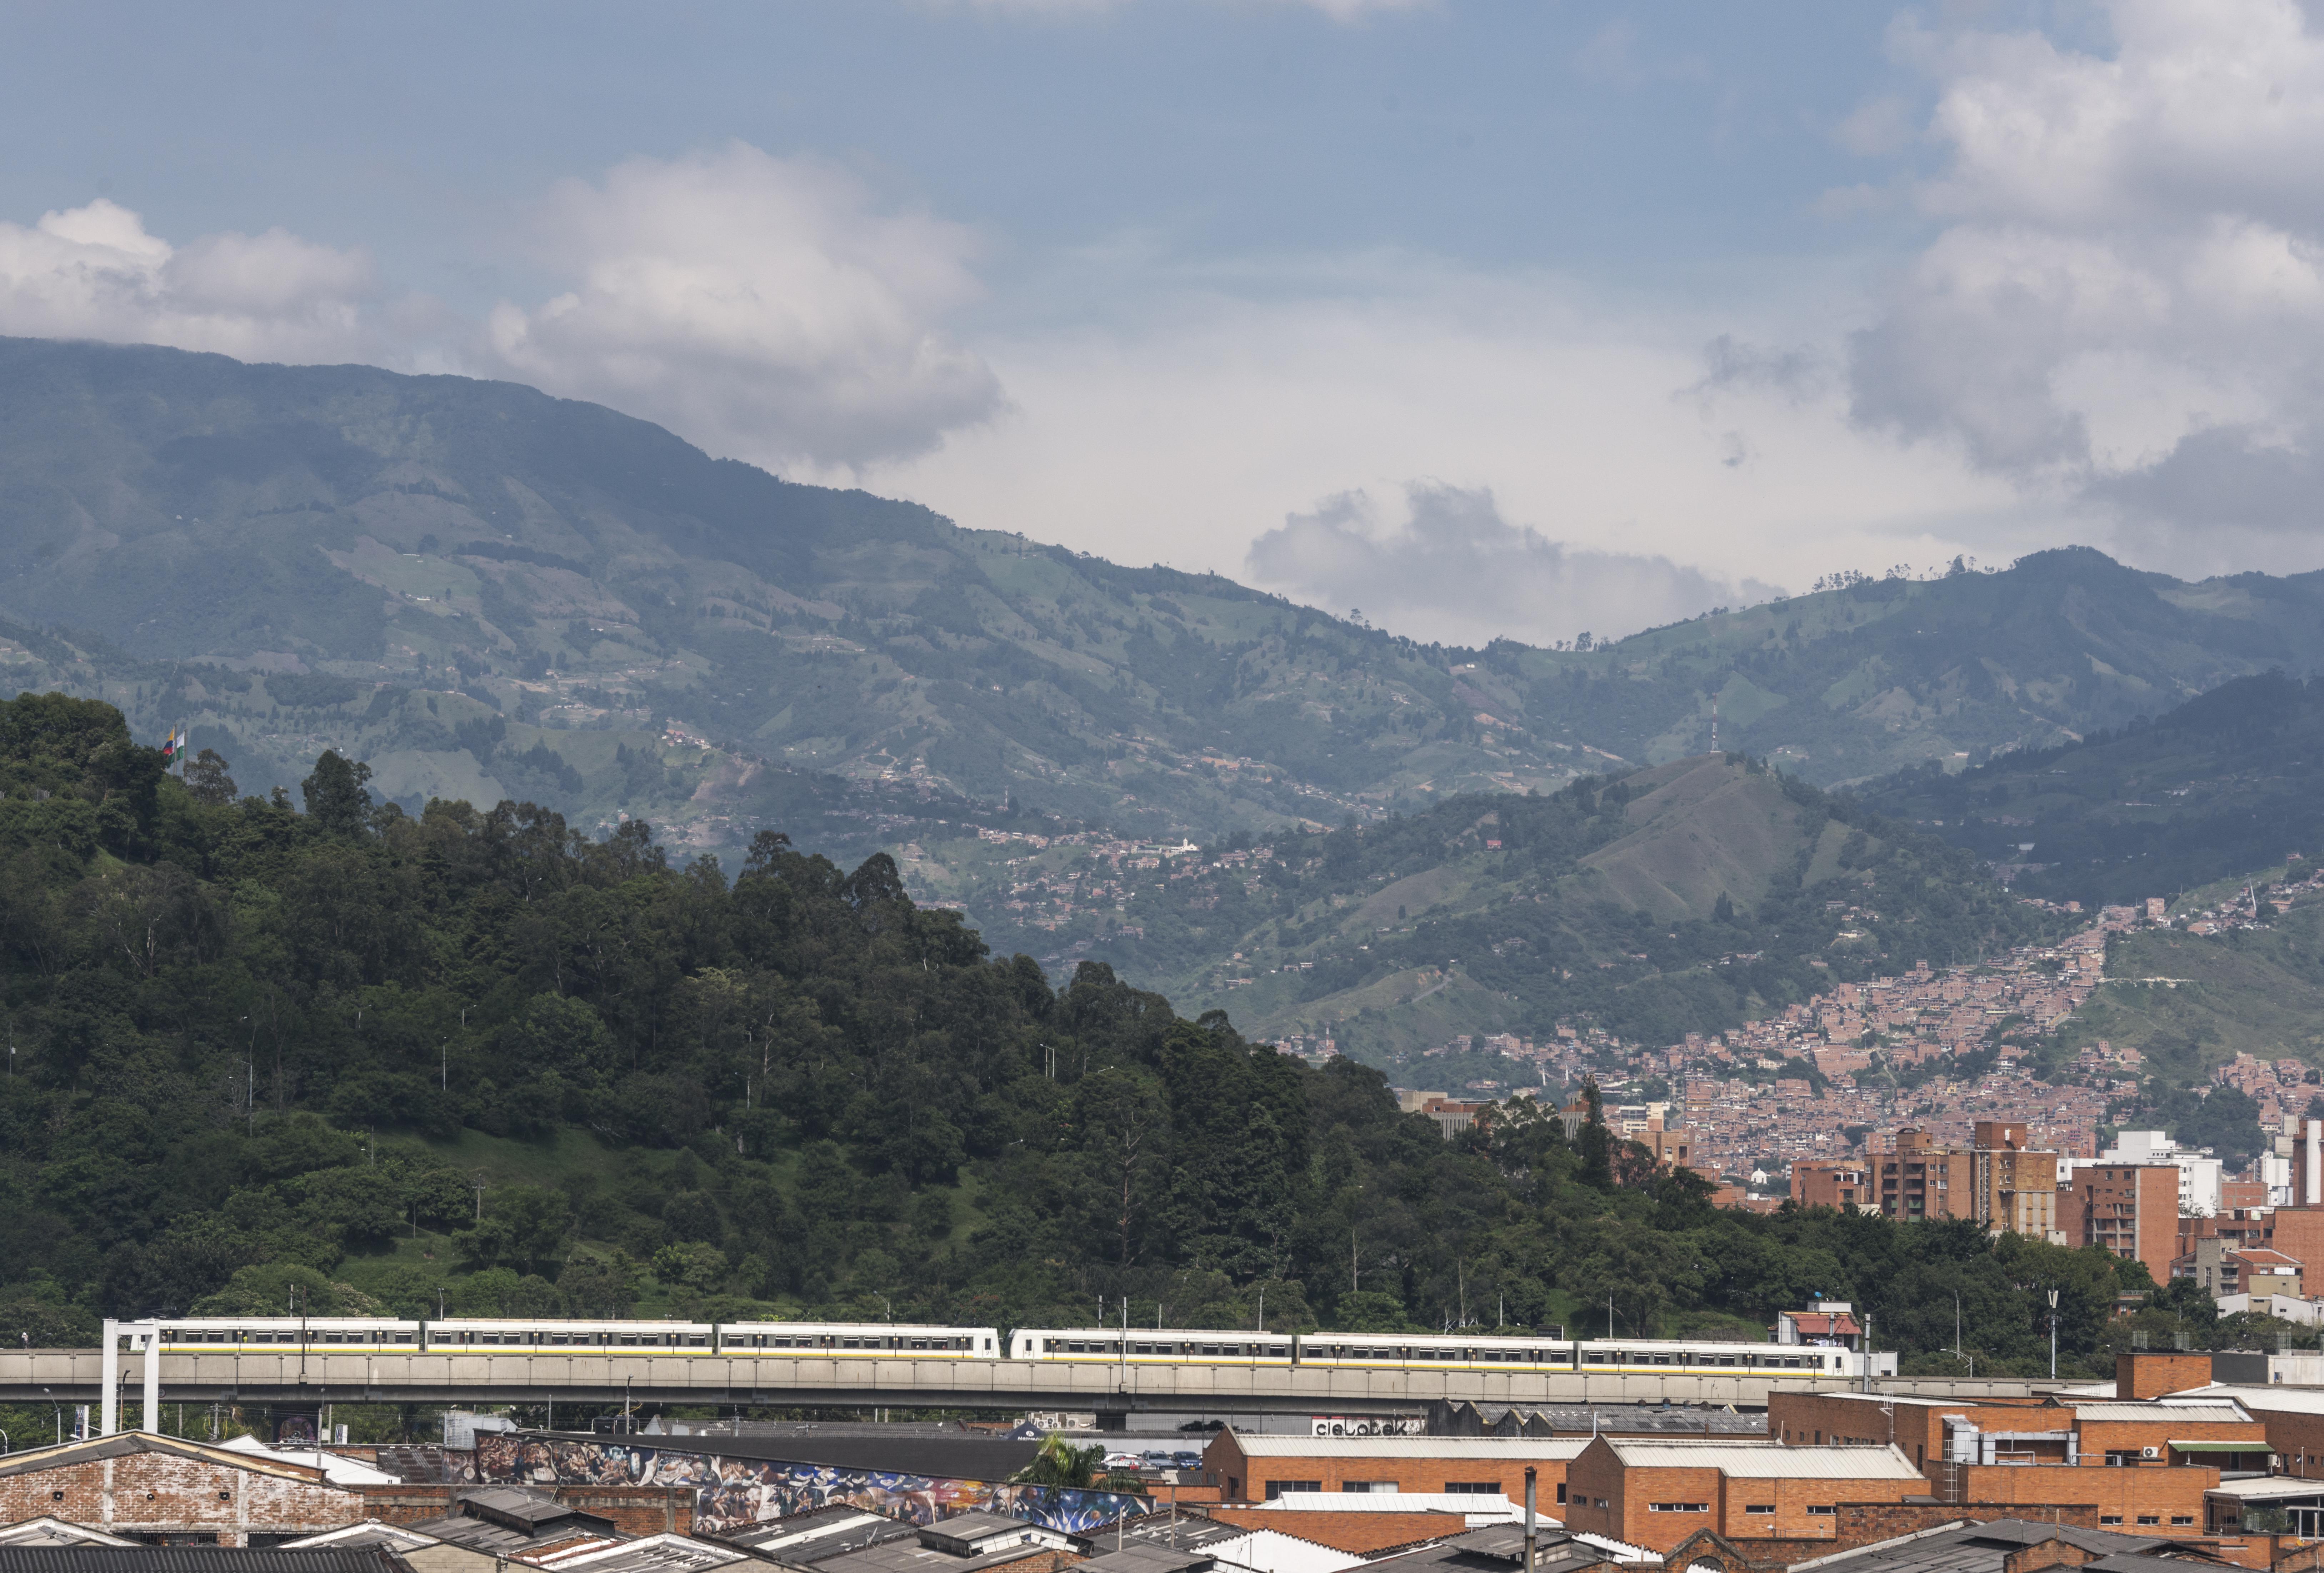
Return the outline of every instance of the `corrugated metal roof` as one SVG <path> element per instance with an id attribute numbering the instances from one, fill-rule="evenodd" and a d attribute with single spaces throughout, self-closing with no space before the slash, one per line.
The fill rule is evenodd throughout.
<path id="1" fill-rule="evenodd" d="M 246 1549 L 191 1546 L 144 1546 L 124 1548 L 83 1546 L 0 1546 L 0 1573 L 411 1573 L 407 1563 L 379 1548 Z"/>
<path id="2" fill-rule="evenodd" d="M 2137 1421 L 2163 1421 L 2173 1424 L 2192 1423 L 2236 1423 L 2252 1421 L 2252 1417 L 2238 1402 L 2160 1405 L 2151 1402 L 2083 1402 L 2073 1407 L 2078 1419 L 2084 1420 L 2131 1422 Z"/>
<path id="3" fill-rule="evenodd" d="M 109 1534 L 100 1530 L 43 1515 L 0 1527 L 0 1544 L 32 1545 L 89 1545 L 131 1547 L 143 1543 L 126 1538 Z"/>
<path id="4" fill-rule="evenodd" d="M 1367 1559 L 1269 1530 L 1260 1530 L 1207 1543 L 1203 1549 L 1215 1558 L 1218 1567 L 1247 1569 L 1250 1573 L 1340 1573 L 1362 1565 Z"/>
<path id="5" fill-rule="evenodd" d="M 2249 1409 L 2261 1411 L 2324 1414 L 2324 1390 L 2270 1386 L 2216 1385 L 2194 1391 L 2202 1399 L 2229 1399 Z"/>
<path id="6" fill-rule="evenodd" d="M 2105 1559 L 2184 1547 L 2187 1542 L 2025 1521 L 2000 1520 L 1982 1523 L 1961 1522 L 1938 1527 L 1792 1565 L 1793 1573 L 2000 1573 L 2007 1555 L 2026 1547 L 2057 1539 Z"/>
<path id="7" fill-rule="evenodd" d="M 740 1549 L 678 1534 L 666 1533 L 602 1546 L 585 1546 L 562 1554 L 552 1553 L 540 1559 L 544 1567 L 562 1572 L 586 1568 L 590 1573 L 694 1573 L 752 1559 Z"/>
<path id="8" fill-rule="evenodd" d="M 1730 1476 L 1759 1478 L 1894 1479 L 1925 1479 L 1899 1448 L 1893 1446 L 1807 1447 L 1729 1440 L 1702 1442 L 1645 1441 L 1603 1439 L 1622 1463 L 1628 1467 L 1715 1468 Z"/>
<path id="9" fill-rule="evenodd" d="M 136 1431 L 69 1441 L 13 1454 L 0 1459 L 0 1479 L 69 1464 L 152 1452 L 201 1460 L 213 1465 L 290 1479 L 311 1481 L 322 1478 L 321 1471 L 311 1467 L 236 1452 L 219 1447 L 151 1433 Z"/>
<path id="10" fill-rule="evenodd" d="M 1234 1432 L 1234 1440 L 1247 1457 L 1451 1458 L 1525 1461 L 1530 1459 L 1570 1459 L 1579 1456 L 1591 1438 L 1336 1438 L 1289 1436 Z"/>

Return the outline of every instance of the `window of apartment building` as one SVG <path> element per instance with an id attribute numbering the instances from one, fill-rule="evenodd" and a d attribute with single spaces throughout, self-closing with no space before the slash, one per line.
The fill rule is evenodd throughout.
<path id="1" fill-rule="evenodd" d="M 1496 1495 L 1503 1494 L 1501 1484 L 1499 1480 L 1488 1481 L 1446 1481 L 1443 1485 L 1443 1493 L 1451 1494 L 1477 1494 Z"/>
<path id="2" fill-rule="evenodd" d="M 1649 1503 L 1649 1511 L 1653 1513 L 1703 1513 L 1708 1512 L 1708 1504 L 1700 1503 L 1669 1502 Z"/>
<path id="3" fill-rule="evenodd" d="M 1391 1480 L 1343 1480 L 1339 1488 L 1342 1492 L 1354 1494 L 1395 1493 L 1398 1490 L 1397 1482 Z"/>
<path id="4" fill-rule="evenodd" d="M 2123 1515 L 2114 1514 L 2110 1515 L 2101 1514 L 2098 1521 L 2101 1526 L 2111 1525 L 2121 1525 L 2124 1522 Z"/>
<path id="5" fill-rule="evenodd" d="M 2175 1527 L 2183 1527 L 2191 1526 L 2195 1522 L 2194 1516 L 2190 1514 L 2180 1514 L 2172 1516 L 2171 1522 Z"/>
<path id="6" fill-rule="evenodd" d="M 1747 1514 L 1773 1514 L 1775 1511 L 1775 1504 L 1747 1504 L 1744 1510 Z"/>
<path id="7" fill-rule="evenodd" d="M 1600 1497 L 1593 1499 L 1591 1505 L 1598 1509 L 1603 1510 L 1609 1507 L 1608 1498 Z"/>
<path id="8" fill-rule="evenodd" d="M 2136 1523 L 2143 1526 L 2153 1526 L 2161 1524 L 2161 1514 L 2139 1514 L 2136 1519 Z"/>
<path id="9" fill-rule="evenodd" d="M 1806 1511 L 1810 1515 L 1829 1516 L 1836 1515 L 1836 1506 L 1828 1504 L 1819 1505 L 1812 1504 L 1807 1507 Z"/>
<path id="10" fill-rule="evenodd" d="M 1265 1485 L 1265 1497 L 1268 1501 L 1276 1499 L 1285 1493 L 1316 1493 L 1322 1491 L 1322 1482 L 1314 1480 L 1268 1480 Z"/>
<path id="11" fill-rule="evenodd" d="M 1563 1482 L 1559 1482 L 1555 1488 L 1555 1502 L 1562 1504 L 1567 1502 L 1567 1487 Z"/>

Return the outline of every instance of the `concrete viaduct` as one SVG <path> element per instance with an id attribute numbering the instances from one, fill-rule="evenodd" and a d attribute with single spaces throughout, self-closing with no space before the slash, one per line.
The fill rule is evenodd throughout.
<path id="1" fill-rule="evenodd" d="M 120 1401 L 274 1403 L 639 1403 L 802 1408 L 1064 1409 L 1098 1411 L 1102 1424 L 1120 1425 L 1135 1413 L 1411 1415 L 1438 1400 L 1520 1405 L 1660 1402 L 1764 1406 L 1774 1387 L 1847 1389 L 1860 1383 L 1794 1372 L 1648 1374 L 1340 1369 L 1313 1366 L 1133 1365 L 916 1356 L 838 1359 L 758 1356 L 511 1352 L 379 1353 L 318 1349 L 149 1355 L 135 1325 L 120 1327 L 131 1348 L 0 1351 L 0 1402 L 99 1403 L 104 1435 L 120 1429 Z M 2026 1381 L 1873 1377 L 1872 1392 L 1967 1400 L 2029 1393 Z"/>

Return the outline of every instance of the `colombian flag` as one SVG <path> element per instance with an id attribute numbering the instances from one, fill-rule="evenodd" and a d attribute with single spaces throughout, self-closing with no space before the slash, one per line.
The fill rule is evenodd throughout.
<path id="1" fill-rule="evenodd" d="M 173 759 L 184 748 L 186 738 L 182 726 L 176 726 L 169 733 L 161 747 L 165 759 Z"/>

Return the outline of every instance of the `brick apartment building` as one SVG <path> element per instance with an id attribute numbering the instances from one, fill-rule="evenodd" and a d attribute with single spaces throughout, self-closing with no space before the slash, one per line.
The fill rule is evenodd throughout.
<path id="1" fill-rule="evenodd" d="M 1604 1535 L 1662 1553 L 1704 1529 L 1733 1541 L 1835 1541 L 1840 1504 L 1895 1503 L 1928 1493 L 1928 1481 L 1900 1449 L 1886 1446 L 1791 1447 L 1767 1439 L 1648 1440 L 1600 1437 L 1591 1441 L 1569 1468 L 1564 1523 L 1571 1531 Z"/>
<path id="2" fill-rule="evenodd" d="M 1791 1165 L 1790 1195 L 1794 1203 L 1803 1208 L 1821 1207 L 1844 1211 L 1877 1211 L 1877 1180 L 1862 1164 L 1805 1161 Z"/>
<path id="3" fill-rule="evenodd" d="M 2022 1123 L 1987 1120 L 1975 1123 L 1970 1147 L 1942 1146 L 1920 1128 L 1899 1131 L 1892 1151 L 1873 1155 L 1868 1163 L 1877 1189 L 1874 1199 L 1879 1210 L 1895 1219 L 1970 1217 L 1992 1229 L 2048 1238 L 2058 1229 L 2058 1153 L 2029 1147 L 2027 1126 Z"/>
<path id="4" fill-rule="evenodd" d="M 1229 1428 L 1218 1432 L 1204 1452 L 1204 1470 L 1224 1503 L 1274 1500 L 1287 1493 L 1396 1492 L 1412 1494 L 1522 1496 L 1525 1468 L 1537 1469 L 1537 1497 L 1544 1511 L 1557 1516 L 1557 1504 L 1564 1502 L 1568 1467 L 1589 1443 L 1586 1438 L 1387 1437 L 1329 1438 L 1244 1434 Z"/>
<path id="5" fill-rule="evenodd" d="M 2059 1196 L 2062 1226 L 2071 1245 L 2102 1246 L 2117 1255 L 2144 1263 L 2157 1283 L 2168 1282 L 2178 1245 L 2180 1176 L 2177 1167 L 2167 1164 L 2096 1164 L 2073 1170 L 2070 1189 Z"/>

